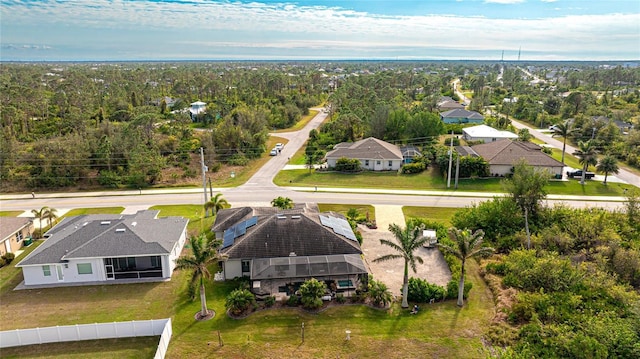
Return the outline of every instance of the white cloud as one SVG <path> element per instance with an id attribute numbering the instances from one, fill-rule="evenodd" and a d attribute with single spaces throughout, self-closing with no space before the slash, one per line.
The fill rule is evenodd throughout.
<path id="1" fill-rule="evenodd" d="M 266 49 L 298 50 L 299 57 L 305 56 L 304 51 L 325 51 L 329 58 L 333 51 L 373 53 L 377 48 L 383 53 L 394 51 L 426 54 L 435 49 L 482 50 L 492 51 L 522 48 L 526 52 L 575 59 L 578 53 L 608 53 L 611 59 L 624 52 L 628 58 L 638 58 L 637 35 L 640 31 L 640 14 L 605 14 L 526 19 L 491 19 L 483 17 L 466 17 L 453 15 L 401 16 L 376 15 L 333 7 L 231 2 L 214 2 L 207 0 L 197 0 L 181 3 L 105 0 L 86 1 L 74 0 L 65 2 L 43 1 L 34 6 L 20 2 L 1 2 L 3 42 L 56 45 L 62 43 L 81 46 L 85 43 L 106 48 L 119 48 L 159 53 L 163 49 L 170 51 L 177 47 L 195 52 L 186 54 L 206 58 L 220 49 L 244 49 L 255 54 Z M 26 36 L 25 32 L 11 31 L 13 25 L 33 29 L 34 37 L 31 41 L 17 39 Z M 524 0 L 485 0 L 492 3 L 513 4 Z"/>

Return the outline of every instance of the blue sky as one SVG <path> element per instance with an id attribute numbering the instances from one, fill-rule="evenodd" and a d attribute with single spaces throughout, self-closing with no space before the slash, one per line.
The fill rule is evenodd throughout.
<path id="1" fill-rule="evenodd" d="M 521 60 L 640 60 L 640 0 L 372 0 L 230 1 L 196 0 L 0 0 L 0 61 L 116 60 L 327 59 L 460 59 L 499 60 L 504 49 L 505 60 L 515 60 L 521 47 Z"/>

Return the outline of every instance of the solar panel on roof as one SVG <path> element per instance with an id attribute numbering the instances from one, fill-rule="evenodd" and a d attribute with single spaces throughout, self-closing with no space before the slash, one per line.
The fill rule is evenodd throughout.
<path id="1" fill-rule="evenodd" d="M 319 217 L 322 225 L 329 227 L 331 227 L 328 217 L 320 216 Z"/>
<path id="2" fill-rule="evenodd" d="M 228 230 L 224 232 L 222 249 L 230 246 L 233 245 L 235 239 L 234 232 L 233 230 Z"/>
<path id="3" fill-rule="evenodd" d="M 246 228 L 248 228 L 252 226 L 257 224 L 258 217 L 256 216 L 253 217 L 246 221 Z"/>
<path id="4" fill-rule="evenodd" d="M 246 222 L 240 222 L 242 223 L 238 223 L 235 227 L 235 235 L 234 235 L 236 238 L 246 233 Z"/>

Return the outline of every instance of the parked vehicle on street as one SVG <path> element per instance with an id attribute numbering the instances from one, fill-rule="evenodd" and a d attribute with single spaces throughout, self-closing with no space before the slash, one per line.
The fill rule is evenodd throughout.
<path id="1" fill-rule="evenodd" d="M 274 149 L 271 150 L 269 154 L 270 156 L 274 156 L 278 155 L 279 151 L 278 150 L 274 148 Z"/>
<path id="2" fill-rule="evenodd" d="M 284 144 L 280 143 L 276 143 L 275 147 L 273 148 L 275 149 L 279 151 L 280 151 L 284 148 Z"/>
<path id="3" fill-rule="evenodd" d="M 567 171 L 567 173 L 566 173 L 568 178 L 581 178 L 582 176 L 583 171 L 581 170 L 575 170 L 573 171 Z M 591 179 L 595 177 L 595 173 L 591 172 L 586 172 L 585 177 L 585 179 Z"/>

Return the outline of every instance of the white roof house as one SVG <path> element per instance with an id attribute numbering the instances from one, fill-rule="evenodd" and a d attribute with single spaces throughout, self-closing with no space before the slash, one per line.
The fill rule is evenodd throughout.
<path id="1" fill-rule="evenodd" d="M 477 126 L 463 128 L 463 138 L 467 141 L 482 141 L 485 143 L 494 142 L 498 140 L 505 139 L 515 139 L 519 137 L 512 132 L 506 131 L 498 130 L 486 125 L 479 125 Z"/>
<path id="2" fill-rule="evenodd" d="M 206 109 L 206 103 L 201 101 L 197 101 L 195 102 L 190 104 L 190 106 L 189 110 L 192 115 L 197 115 L 205 111 Z"/>

